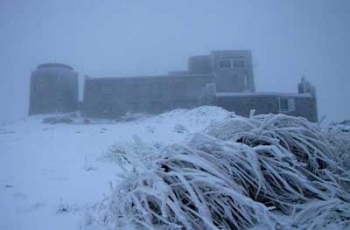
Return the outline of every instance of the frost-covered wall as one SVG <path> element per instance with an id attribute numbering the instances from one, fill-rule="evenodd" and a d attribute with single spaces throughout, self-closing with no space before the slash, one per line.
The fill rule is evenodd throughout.
<path id="1" fill-rule="evenodd" d="M 203 105 L 216 105 L 243 116 L 248 116 L 251 110 L 256 110 L 256 114 L 281 113 L 304 117 L 312 121 L 317 121 L 316 90 L 304 77 L 298 87 L 298 93 L 293 94 L 273 93 L 256 93 L 255 89 L 252 62 L 252 55 L 250 50 L 224 50 L 222 51 L 213 51 L 208 55 L 193 56 L 189 58 L 187 71 L 173 71 L 166 75 L 156 76 L 128 77 L 102 78 L 86 78 L 84 85 L 84 95 L 82 107 L 82 111 L 85 116 L 94 117 L 116 118 L 129 113 L 157 113 L 178 108 L 191 108 Z M 57 112 L 68 112 L 77 110 L 78 98 L 78 81 L 77 74 L 71 67 L 61 64 L 45 64 L 40 66 L 33 72 L 31 80 L 30 107 L 29 114 Z"/>
<path id="2" fill-rule="evenodd" d="M 32 72 L 30 84 L 30 92 L 29 115 L 46 113 L 63 112 L 71 112 L 77 110 L 78 100 L 78 73 L 74 71 L 72 67 L 63 64 L 49 63 L 40 65 Z"/>
<path id="3" fill-rule="evenodd" d="M 217 92 L 254 92 L 253 72 L 251 51 L 247 50 L 227 50 L 223 51 L 214 51 L 209 55 L 193 56 L 189 58 L 188 66 L 188 70 L 184 71 L 175 71 L 163 76 L 148 76 L 128 78 L 119 77 L 115 78 L 106 78 L 86 79 L 84 92 L 83 111 L 85 115 L 96 117 L 114 117 L 122 115 L 128 112 L 146 112 L 155 113 L 177 108 L 192 108 L 203 104 L 203 93 L 208 83 L 214 83 Z"/>
<path id="4" fill-rule="evenodd" d="M 216 87 L 217 92 L 254 92 L 255 90 L 253 73 L 252 60 L 252 55 L 250 50 L 223 50 L 221 51 L 212 51 L 210 55 L 193 56 L 189 58 L 188 69 L 190 73 L 205 74 L 212 74 L 215 79 Z"/>
<path id="5" fill-rule="evenodd" d="M 211 60 L 211 65 L 212 73 L 215 78 L 216 88 L 217 92 L 254 92 L 255 90 L 253 73 L 252 60 L 252 55 L 250 50 L 225 50 L 223 51 L 213 51 L 210 56 Z"/>
<path id="6" fill-rule="evenodd" d="M 265 114 L 272 113 L 276 114 L 281 113 L 300 117 L 304 117 L 311 121 L 315 122 L 318 120 L 317 111 L 317 107 L 316 98 L 309 94 L 294 94 L 272 93 L 252 93 L 254 94 L 238 93 L 228 94 L 222 93 L 218 93 L 215 100 L 214 104 L 223 108 L 229 111 L 234 111 L 238 115 L 247 117 L 250 113 L 250 111 L 254 109 L 256 114 Z"/>
<path id="7" fill-rule="evenodd" d="M 109 78 L 85 79 L 83 113 L 88 116 L 95 117 L 117 117 L 129 113 L 138 113 L 142 112 L 153 113 L 157 113 L 177 108 L 192 108 L 200 105 L 202 92 L 207 84 L 213 81 L 212 76 L 203 74 L 179 75 L 173 75 L 141 77 L 115 78 Z"/>

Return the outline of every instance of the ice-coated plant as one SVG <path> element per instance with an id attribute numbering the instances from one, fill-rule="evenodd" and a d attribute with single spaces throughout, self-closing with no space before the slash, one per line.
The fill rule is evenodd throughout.
<path id="1" fill-rule="evenodd" d="M 250 118 L 230 117 L 222 123 L 212 125 L 203 133 L 196 134 L 189 142 L 168 146 L 143 162 L 146 167 L 135 167 L 126 176 L 121 184 L 115 188 L 109 202 L 111 219 L 115 219 L 118 226 L 133 226 L 138 229 L 245 229 L 257 225 L 264 225 L 269 229 L 273 229 L 278 225 L 283 227 L 284 223 L 277 218 L 272 209 L 293 216 L 293 228 L 305 228 L 316 229 L 331 223 L 336 223 L 340 226 L 349 227 L 350 210 L 349 206 L 350 196 L 344 185 L 349 182 L 350 176 L 343 166 L 342 157 L 347 150 L 316 125 L 302 118 L 280 115 L 258 115 Z"/>

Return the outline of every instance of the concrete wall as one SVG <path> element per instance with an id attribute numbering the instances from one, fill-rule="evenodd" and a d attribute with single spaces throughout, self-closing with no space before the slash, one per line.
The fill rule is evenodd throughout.
<path id="1" fill-rule="evenodd" d="M 77 110 L 78 100 L 78 73 L 72 70 L 72 68 L 61 64 L 45 64 L 38 67 L 36 70 L 32 72 L 30 84 L 30 92 L 29 115 L 47 113 L 63 112 L 63 113 L 75 111 Z"/>
<path id="2" fill-rule="evenodd" d="M 119 116 L 124 115 L 129 112 L 134 113 L 146 112 L 149 113 L 157 113 L 177 108 L 192 108 L 200 105 L 200 96 L 207 83 L 213 82 L 212 75 L 168 75 L 164 76 L 135 77 L 125 78 L 109 78 L 85 79 L 83 107 L 83 113 L 88 116 L 95 117 L 115 118 Z"/>
<path id="3" fill-rule="evenodd" d="M 251 50 L 224 50 L 222 51 L 214 51 L 207 55 L 193 56 L 189 58 L 187 71 L 173 71 L 163 76 L 151 76 L 124 78 L 107 78 L 85 79 L 84 96 L 82 110 L 86 116 L 93 117 L 115 118 L 129 113 L 138 113 L 142 112 L 157 113 L 178 108 L 192 108 L 204 104 L 211 104 L 220 106 L 230 111 L 234 111 L 239 115 L 248 116 L 251 109 L 256 109 L 256 114 L 273 113 L 285 113 L 291 115 L 305 117 L 311 121 L 317 121 L 317 111 L 315 90 L 304 78 L 298 88 L 300 94 L 293 94 L 255 93 L 252 59 Z M 33 71 L 31 79 L 30 102 L 29 114 L 76 111 L 78 102 L 78 74 L 68 65 L 50 63 L 39 66 L 37 70 Z M 292 109 L 283 109 L 281 104 L 290 105 Z"/>
<path id="4" fill-rule="evenodd" d="M 264 114 L 273 113 L 275 114 L 282 113 L 294 116 L 303 117 L 307 118 L 310 121 L 315 122 L 318 120 L 317 113 L 316 99 L 314 97 L 307 95 L 302 95 L 294 94 L 296 95 L 270 94 L 261 95 L 257 94 L 245 95 L 246 94 L 238 95 L 222 95 L 218 94 L 215 101 L 215 104 L 229 111 L 233 111 L 238 115 L 249 117 L 250 110 L 254 109 L 256 110 L 255 114 Z M 281 110 L 280 99 L 294 99 L 294 109 L 291 111 Z"/>
<path id="5" fill-rule="evenodd" d="M 251 50 L 227 50 L 225 51 L 213 51 L 210 56 L 211 56 L 211 63 L 212 73 L 214 74 L 215 78 L 217 92 L 254 92 L 255 90 L 253 72 Z M 230 67 L 224 66 L 222 65 L 228 62 L 232 63 Z"/>
<path id="6" fill-rule="evenodd" d="M 211 74 L 212 72 L 211 62 L 211 58 L 210 55 L 202 55 L 198 56 L 192 56 L 189 58 L 188 65 L 188 71 L 192 73 L 199 74 Z"/>

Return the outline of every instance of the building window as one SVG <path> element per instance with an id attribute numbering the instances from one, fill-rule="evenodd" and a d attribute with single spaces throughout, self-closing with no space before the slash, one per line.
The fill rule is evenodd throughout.
<path id="1" fill-rule="evenodd" d="M 246 63 L 244 59 L 224 59 L 220 61 L 220 68 L 224 69 L 239 68 L 244 68 L 246 67 Z"/>
<path id="2" fill-rule="evenodd" d="M 224 60 L 220 61 L 220 68 L 226 69 L 227 68 L 232 68 L 231 61 L 232 60 L 226 59 L 228 60 Z"/>
<path id="3" fill-rule="evenodd" d="M 295 103 L 294 98 L 279 98 L 279 112 L 283 113 L 287 112 L 291 112 L 295 111 Z"/>

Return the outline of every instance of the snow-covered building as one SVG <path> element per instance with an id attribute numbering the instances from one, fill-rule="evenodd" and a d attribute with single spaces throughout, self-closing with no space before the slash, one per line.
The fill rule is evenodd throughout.
<path id="1" fill-rule="evenodd" d="M 29 115 L 47 113 L 64 112 L 62 113 L 76 111 L 78 107 L 78 73 L 70 66 L 64 64 L 54 63 L 46 63 L 38 66 L 37 69 L 32 72 L 30 86 L 30 92 Z"/>
<path id="2" fill-rule="evenodd" d="M 215 105 L 220 106 L 239 115 L 248 116 L 251 110 L 255 110 L 255 114 L 270 113 L 282 113 L 304 117 L 312 121 L 317 121 L 317 111 L 315 89 L 304 78 L 298 87 L 298 93 L 293 94 L 277 93 L 256 93 L 253 74 L 252 55 L 250 50 L 225 50 L 221 51 L 212 51 L 209 55 L 193 56 L 189 58 L 187 71 L 172 71 L 167 74 L 158 76 L 120 77 L 106 78 L 94 78 L 86 77 L 84 85 L 84 96 L 82 106 L 82 111 L 85 116 L 94 117 L 115 118 L 129 113 L 157 113 L 178 108 L 191 108 L 203 105 Z"/>

